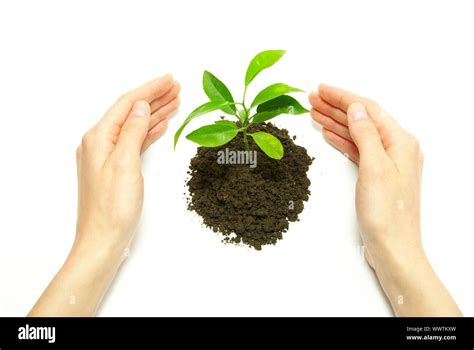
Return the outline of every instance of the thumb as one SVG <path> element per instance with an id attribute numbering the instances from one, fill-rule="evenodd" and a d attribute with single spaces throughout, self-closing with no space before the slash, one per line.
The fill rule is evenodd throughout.
<path id="1" fill-rule="evenodd" d="M 384 147 L 383 147 L 380 136 L 376 127 L 364 106 L 360 103 L 357 102 L 350 105 L 347 112 L 348 116 L 349 131 L 354 142 L 358 148 L 360 156 L 360 162 L 370 164 L 381 159 L 385 153 Z"/>
<path id="2" fill-rule="evenodd" d="M 146 136 L 149 130 L 150 122 L 150 106 L 148 102 L 142 100 L 135 102 L 127 118 L 122 127 L 119 138 L 117 143 L 117 147 L 133 154 L 139 155 Z"/>

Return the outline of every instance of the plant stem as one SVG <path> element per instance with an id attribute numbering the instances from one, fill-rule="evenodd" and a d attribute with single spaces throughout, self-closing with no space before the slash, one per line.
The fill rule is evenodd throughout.
<path id="1" fill-rule="evenodd" d="M 247 127 L 245 127 L 243 131 L 243 135 L 244 147 L 245 151 L 249 151 L 250 150 L 248 141 L 247 136 Z"/>
<path id="2" fill-rule="evenodd" d="M 247 86 L 245 86 L 243 95 L 242 102 L 241 104 L 245 112 L 246 117 L 245 120 L 248 120 L 249 116 L 249 111 L 246 106 L 245 103 L 246 94 L 247 90 Z"/>
<path id="3" fill-rule="evenodd" d="M 242 105 L 243 108 L 245 113 L 245 116 L 242 127 L 243 127 L 243 135 L 244 147 L 245 151 L 249 151 L 250 150 L 247 136 L 247 131 L 249 124 L 249 120 L 248 122 L 249 116 L 249 111 L 246 106 L 245 103 L 246 94 L 247 90 L 247 86 L 245 86 L 241 105 Z"/>

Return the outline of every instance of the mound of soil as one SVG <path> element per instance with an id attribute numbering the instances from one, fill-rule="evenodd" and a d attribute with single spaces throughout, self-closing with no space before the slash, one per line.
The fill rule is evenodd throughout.
<path id="1" fill-rule="evenodd" d="M 265 155 L 253 142 L 252 138 L 249 138 L 251 149 L 257 151 L 257 165 L 253 168 L 246 164 L 218 164 L 218 151 L 227 149 L 238 151 L 243 150 L 243 137 L 241 133 L 231 142 L 221 147 L 215 148 L 199 147 L 196 155 L 191 161 L 189 171 L 190 178 L 187 182 L 190 195 L 188 199 L 188 209 L 193 210 L 201 216 L 205 225 L 224 235 L 223 241 L 227 243 L 243 243 L 258 250 L 264 245 L 276 243 L 288 229 L 289 223 L 297 220 L 304 207 L 303 201 L 308 201 L 310 181 L 307 176 L 307 172 L 314 158 L 308 156 L 306 149 L 294 144 L 286 129 L 280 129 L 269 122 L 250 126 L 249 132 L 264 131 L 276 136 L 283 144 L 285 155 L 281 160 L 274 160 Z"/>

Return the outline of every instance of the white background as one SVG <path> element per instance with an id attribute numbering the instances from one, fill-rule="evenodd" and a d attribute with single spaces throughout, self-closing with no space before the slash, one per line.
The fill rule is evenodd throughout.
<path id="1" fill-rule="evenodd" d="M 74 236 L 76 208 L 75 150 L 83 133 L 94 124 L 121 93 L 169 71 L 182 83 L 182 104 L 167 133 L 144 157 L 145 207 L 135 245 L 99 312 L 103 316 L 272 316 L 388 316 L 392 313 L 372 272 L 361 259 L 353 203 L 356 168 L 324 142 L 308 116 L 279 117 L 277 124 L 288 128 L 316 160 L 309 173 L 312 194 L 300 219 L 277 245 L 258 252 L 247 248 L 223 245 L 216 234 L 200 226 L 200 219 L 187 211 L 183 194 L 187 167 L 196 145 L 181 141 L 176 152 L 172 151 L 172 135 L 185 116 L 196 106 L 206 101 L 200 85 L 203 68 L 211 71 L 228 85 L 236 97 L 241 95 L 244 75 L 249 59 L 264 49 L 287 49 L 287 54 L 276 66 L 260 75 L 250 89 L 249 97 L 268 84 L 281 81 L 310 91 L 323 82 L 341 86 L 377 100 L 420 140 L 426 156 L 423 195 L 423 241 L 433 265 L 466 315 L 474 316 L 474 286 L 472 277 L 474 234 L 472 217 L 474 128 L 473 101 L 474 63 L 472 6 L 469 1 L 385 1 L 181 1 L 12 1 L 0 3 L 0 316 L 24 316 L 65 259 Z"/>

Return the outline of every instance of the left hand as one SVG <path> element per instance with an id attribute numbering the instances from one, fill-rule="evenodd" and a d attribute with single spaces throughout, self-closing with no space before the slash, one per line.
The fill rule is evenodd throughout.
<path id="1" fill-rule="evenodd" d="M 79 193 L 78 214 L 75 246 L 88 249 L 110 249 L 121 253 L 131 242 L 142 208 L 144 192 L 140 155 L 165 132 L 169 115 L 179 107 L 179 84 L 173 80 L 172 75 L 165 75 L 121 96 L 96 125 L 85 134 L 77 151 L 78 187 Z"/>
<path id="2" fill-rule="evenodd" d="M 178 95 L 180 88 L 170 75 L 166 75 L 125 94 L 116 102 L 96 125 L 85 134 L 77 151 L 78 189 L 78 216 L 75 242 L 64 264 L 31 310 L 28 316 L 88 316 L 95 315 L 103 297 L 111 284 L 121 263 L 127 255 L 125 251 L 132 239 L 141 213 L 144 191 L 140 155 L 145 150 L 163 134 L 167 126 L 168 116 L 179 107 Z"/>

